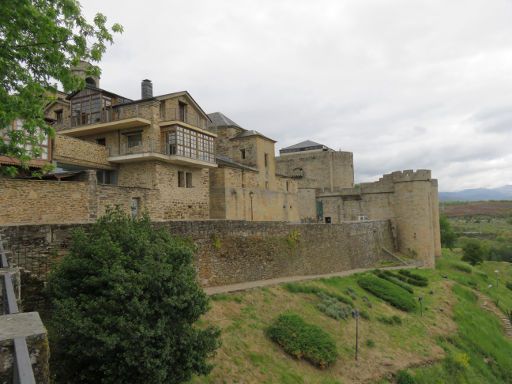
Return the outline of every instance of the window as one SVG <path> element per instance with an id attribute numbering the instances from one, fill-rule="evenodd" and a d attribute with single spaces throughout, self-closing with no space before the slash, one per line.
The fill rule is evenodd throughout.
<path id="1" fill-rule="evenodd" d="M 264 166 L 267 167 L 268 167 L 268 155 L 266 152 L 264 155 Z"/>
<path id="2" fill-rule="evenodd" d="M 56 112 L 55 110 L 56 121 L 57 123 L 61 123 L 63 119 L 63 110 L 57 110 Z"/>
<path id="3" fill-rule="evenodd" d="M 50 152 L 51 142 L 47 135 L 42 133 L 40 129 L 36 128 L 33 135 L 26 133 L 27 143 L 23 145 L 24 144 L 18 144 L 18 147 L 23 147 L 27 151 L 26 154 L 34 159 L 51 160 L 50 156 Z M 24 130 L 23 125 L 24 124 L 22 119 L 16 119 L 13 123 L 8 126 L 4 128 L 0 128 L 0 140 L 7 144 L 9 143 L 10 139 L 9 131 Z M 40 153 L 37 157 L 32 151 L 36 149 L 40 149 Z M 33 145 L 34 141 L 39 141 L 39 144 Z M 40 135 L 43 134 L 42 141 Z"/>
<path id="4" fill-rule="evenodd" d="M 182 171 L 178 171 L 178 187 L 185 187 L 185 181 L 184 172 Z"/>
<path id="5" fill-rule="evenodd" d="M 160 104 L 160 118 L 161 120 L 165 120 L 165 101 L 161 101 Z"/>
<path id="6" fill-rule="evenodd" d="M 286 190 L 288 193 L 289 189 L 289 183 L 290 182 L 286 181 Z"/>
<path id="7" fill-rule="evenodd" d="M 180 121 L 187 122 L 187 114 L 186 110 L 187 104 L 183 103 L 184 102 L 179 102 L 179 119 Z"/>
<path id="8" fill-rule="evenodd" d="M 214 137 L 179 126 L 175 126 L 162 134 L 162 141 L 164 144 L 163 153 L 170 155 L 174 155 L 192 158 L 207 162 L 213 163 L 215 162 Z"/>
<path id="9" fill-rule="evenodd" d="M 186 187 L 188 188 L 192 188 L 192 173 L 187 172 L 186 175 Z"/>
<path id="10" fill-rule="evenodd" d="M 134 219 L 139 217 L 139 210 L 140 200 L 137 196 L 137 198 L 132 198 L 131 211 L 132 218 L 134 218 Z"/>
<path id="11" fill-rule="evenodd" d="M 97 172 L 97 180 L 99 184 L 117 185 L 117 171 L 109 170 L 100 170 L 98 171 Z"/>
<path id="12" fill-rule="evenodd" d="M 128 140 L 128 148 L 132 148 L 134 147 L 141 146 L 142 144 L 142 134 L 140 133 L 136 133 L 138 134 L 131 134 L 127 136 Z"/>
<path id="13" fill-rule="evenodd" d="M 244 159 L 246 159 L 246 150 L 244 149 L 240 149 L 241 154 L 241 158 Z"/>
<path id="14" fill-rule="evenodd" d="M 98 138 L 97 140 L 96 138 L 96 143 L 99 145 L 106 146 L 106 139 L 104 138 Z"/>

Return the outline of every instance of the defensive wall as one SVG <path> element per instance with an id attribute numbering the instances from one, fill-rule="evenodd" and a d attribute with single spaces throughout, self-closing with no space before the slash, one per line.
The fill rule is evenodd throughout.
<path id="1" fill-rule="evenodd" d="M 329 225 L 321 224 L 292 224 L 281 222 L 259 222 L 208 220 L 206 221 L 171 221 L 155 223 L 156 226 L 163 226 L 169 229 L 173 235 L 189 239 L 198 245 L 198 251 L 194 258 L 199 280 L 203 287 L 207 287 L 283 277 L 322 274 L 360 268 L 368 268 L 392 258 L 382 249 L 393 250 L 394 243 L 390 220 L 380 220 L 361 222 L 350 222 Z M 70 233 L 73 228 L 81 226 L 87 230 L 91 224 L 65 224 L 55 225 L 18 225 L 0 226 L 0 231 L 7 244 L 7 248 L 13 244 L 19 245 L 23 255 L 47 263 L 48 258 L 57 258 L 68 252 L 70 241 Z M 13 256 L 18 253 L 14 249 Z"/>
<path id="2" fill-rule="evenodd" d="M 396 242 L 395 247 L 403 253 L 415 254 L 429 267 L 434 267 L 434 257 L 441 256 L 438 202 L 438 189 L 437 180 L 431 178 L 431 172 L 427 170 L 407 171 L 399 171 L 384 175 L 379 181 L 371 183 L 362 183 L 359 188 L 344 188 L 331 191 L 317 191 L 316 201 L 321 202 L 323 209 L 323 216 L 330 219 L 333 224 L 349 220 L 355 220 L 359 216 L 365 216 L 371 219 L 390 219 Z"/>

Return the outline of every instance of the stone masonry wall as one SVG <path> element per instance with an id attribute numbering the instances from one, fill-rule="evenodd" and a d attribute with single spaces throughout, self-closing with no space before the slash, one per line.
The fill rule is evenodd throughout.
<path id="1" fill-rule="evenodd" d="M 158 226 L 164 226 L 170 230 L 173 235 L 193 240 L 199 246 L 194 261 L 201 285 L 207 287 L 290 276 L 322 274 L 360 268 L 371 267 L 384 260 L 388 260 L 388 256 L 382 251 L 382 246 L 393 251 L 393 242 L 389 220 L 327 225 L 321 224 L 292 224 L 275 222 L 211 221 L 174 221 L 154 223 Z M 29 250 L 39 254 L 65 253 L 70 243 L 69 233 L 76 225 L 33 225 L 29 226 L 8 226 L 0 227 L 0 231 L 7 244 L 7 248 L 12 244 L 24 244 Z"/>
<path id="2" fill-rule="evenodd" d="M 98 145 L 91 142 L 63 135 L 57 134 L 54 139 L 54 145 L 53 160 L 63 163 L 76 165 L 85 167 L 89 167 L 103 169 L 116 169 L 113 165 L 107 161 L 108 153 L 108 149 L 104 146 Z"/>

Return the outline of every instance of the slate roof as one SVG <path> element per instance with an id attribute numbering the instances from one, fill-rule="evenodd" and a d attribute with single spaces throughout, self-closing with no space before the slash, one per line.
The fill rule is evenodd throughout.
<path id="1" fill-rule="evenodd" d="M 233 139 L 241 138 L 246 137 L 255 136 L 259 136 L 266 139 L 271 141 L 275 143 L 276 141 L 265 136 L 259 132 L 254 130 L 248 130 L 250 131 L 245 131 L 240 133 L 232 138 Z"/>
<path id="2" fill-rule="evenodd" d="M 294 145 L 290 146 L 280 149 L 280 153 L 290 153 L 303 151 L 308 150 L 321 149 L 325 149 L 325 150 L 329 149 L 328 147 L 324 145 L 310 140 L 306 140 L 306 141 L 301 142 Z"/>
<path id="3" fill-rule="evenodd" d="M 232 120 L 220 112 L 214 112 L 216 113 L 212 113 L 208 114 L 208 115 L 212 122 L 212 125 L 217 126 L 233 126 L 238 128 L 243 129 L 242 127 Z"/>
<path id="4" fill-rule="evenodd" d="M 253 171 L 258 172 L 258 169 L 247 165 L 236 162 L 231 158 L 227 156 L 216 154 L 216 159 L 218 164 L 237 168 L 245 169 Z"/>

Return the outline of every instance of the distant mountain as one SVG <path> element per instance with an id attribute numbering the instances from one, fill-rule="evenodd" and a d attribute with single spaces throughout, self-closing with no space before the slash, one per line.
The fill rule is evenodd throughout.
<path id="1" fill-rule="evenodd" d="M 500 200 L 512 200 L 512 185 L 508 185 L 500 187 L 489 189 L 484 188 L 470 189 L 466 189 L 461 191 L 455 192 L 439 192 L 439 201 L 477 201 Z"/>

